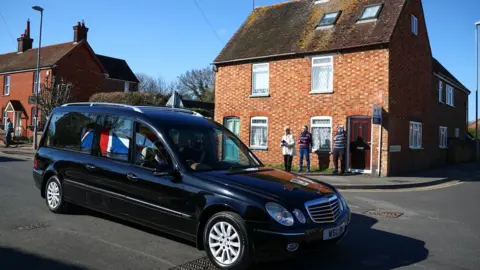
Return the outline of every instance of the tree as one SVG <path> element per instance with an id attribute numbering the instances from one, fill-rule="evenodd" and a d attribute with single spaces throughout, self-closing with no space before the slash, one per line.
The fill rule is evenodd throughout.
<path id="1" fill-rule="evenodd" d="M 172 82 L 168 83 L 164 78 L 160 76 L 157 78 L 155 78 L 149 75 L 142 73 L 137 73 L 136 76 L 139 81 L 139 91 L 145 93 L 159 93 L 163 95 L 168 95 L 173 91 L 171 90 L 176 89 L 176 82 Z"/>
<path id="2" fill-rule="evenodd" d="M 38 95 L 38 104 L 41 109 L 43 117 L 47 117 L 53 109 L 64 104 L 69 102 L 71 97 L 71 91 L 73 84 L 65 81 L 62 77 L 58 83 L 55 76 L 52 76 L 50 83 L 49 78 L 45 78 L 45 84 L 41 85 L 41 89 Z"/>
<path id="3" fill-rule="evenodd" d="M 178 89 L 180 94 L 184 97 L 190 97 L 197 100 L 210 102 L 214 101 L 215 79 L 215 73 L 212 68 L 208 67 L 201 69 L 194 69 L 186 72 L 178 77 Z"/>

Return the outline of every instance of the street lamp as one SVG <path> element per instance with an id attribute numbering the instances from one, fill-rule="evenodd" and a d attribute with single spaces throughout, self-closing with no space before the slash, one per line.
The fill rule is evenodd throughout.
<path id="1" fill-rule="evenodd" d="M 478 98 L 479 78 L 479 46 L 478 44 L 479 40 L 478 35 L 478 28 L 480 25 L 480 21 L 479 21 L 475 23 L 475 36 L 476 48 L 475 46 L 476 54 L 476 97 L 475 101 L 476 106 L 475 125 L 475 129 L 476 149 L 476 161 L 479 162 L 479 152 L 478 123 Z"/>
<path id="2" fill-rule="evenodd" d="M 37 147 L 38 120 L 38 96 L 40 84 L 40 76 L 39 72 L 40 64 L 40 56 L 41 42 L 42 32 L 43 12 L 43 8 L 39 6 L 33 6 L 32 9 L 33 9 L 40 12 L 40 27 L 39 40 L 39 44 L 37 52 L 37 63 L 35 81 L 36 79 L 35 100 L 35 116 L 31 117 L 35 117 L 34 130 L 34 136 L 33 140 L 34 144 L 34 149 L 37 150 L 38 145 Z"/>

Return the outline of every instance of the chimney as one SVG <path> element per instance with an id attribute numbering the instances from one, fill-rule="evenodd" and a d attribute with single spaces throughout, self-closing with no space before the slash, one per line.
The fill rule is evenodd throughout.
<path id="1" fill-rule="evenodd" d="M 82 23 L 78 22 L 76 26 L 73 27 L 74 33 L 74 42 L 79 42 L 83 40 L 87 40 L 87 36 L 88 28 L 85 27 L 85 24 L 83 20 L 82 19 Z"/>
<path id="2" fill-rule="evenodd" d="M 30 22 L 28 19 L 25 31 L 18 39 L 17 37 L 18 47 L 18 53 L 22 53 L 30 49 L 32 49 L 33 41 L 34 40 L 30 38 Z"/>

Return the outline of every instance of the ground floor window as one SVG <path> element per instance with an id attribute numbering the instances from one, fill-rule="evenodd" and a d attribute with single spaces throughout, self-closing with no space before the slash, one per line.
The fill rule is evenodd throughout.
<path id="1" fill-rule="evenodd" d="M 266 117 L 252 117 L 251 119 L 250 134 L 250 146 L 251 148 L 262 149 L 266 149 L 268 144 L 267 145 L 268 135 L 268 118 Z"/>
<path id="2" fill-rule="evenodd" d="M 418 149 L 422 148 L 422 123 L 418 122 L 411 121 L 410 124 L 409 144 L 410 148 L 413 149 Z"/>
<path id="3" fill-rule="evenodd" d="M 447 148 L 448 129 L 447 127 L 446 127 L 440 126 L 439 132 L 440 140 L 440 145 L 439 143 L 440 148 Z"/>
<path id="4" fill-rule="evenodd" d="M 332 130 L 332 121 L 331 117 L 325 116 L 320 116 L 311 118 L 311 122 L 312 144 L 313 144 L 312 149 L 314 151 L 331 152 Z"/>
<path id="5" fill-rule="evenodd" d="M 455 137 L 457 138 L 461 137 L 460 136 L 459 128 L 456 128 L 455 131 Z"/>

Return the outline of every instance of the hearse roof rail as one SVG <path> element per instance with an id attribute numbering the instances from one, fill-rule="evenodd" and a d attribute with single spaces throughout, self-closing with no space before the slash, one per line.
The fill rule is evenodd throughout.
<path id="1" fill-rule="evenodd" d="M 78 102 L 76 103 L 69 103 L 62 105 L 62 107 L 75 106 L 94 106 L 117 107 L 128 108 L 140 113 L 143 113 L 142 108 L 147 109 L 159 110 L 184 113 L 189 113 L 195 116 L 199 116 L 202 117 L 204 116 L 194 111 L 185 109 L 168 107 L 164 106 L 156 107 L 158 106 L 136 106 L 125 104 L 114 103 L 102 102 Z"/>

